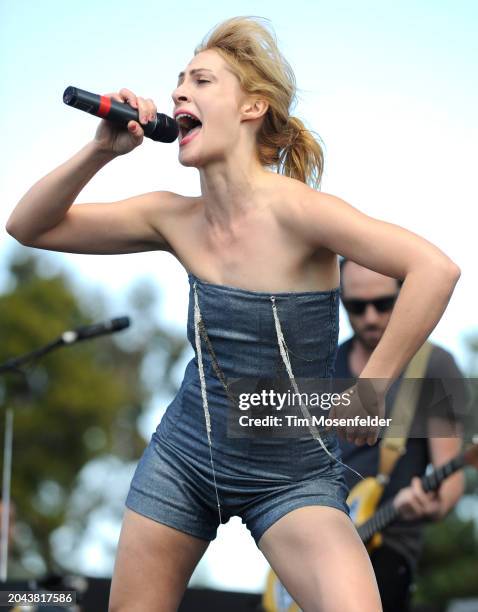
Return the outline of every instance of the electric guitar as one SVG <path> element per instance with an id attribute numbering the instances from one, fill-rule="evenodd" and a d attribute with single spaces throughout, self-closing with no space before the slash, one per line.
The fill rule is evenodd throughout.
<path id="1" fill-rule="evenodd" d="M 369 553 L 382 544 L 382 537 L 380 531 L 400 517 L 399 512 L 393 505 L 394 499 L 388 501 L 375 512 L 377 506 L 383 493 L 384 485 L 379 482 L 376 477 L 370 477 L 361 481 L 353 487 L 347 499 L 350 510 L 350 515 L 362 540 L 366 546 Z M 437 490 L 442 482 L 452 474 L 468 464 L 478 470 L 478 442 L 474 440 L 472 446 L 460 453 L 446 464 L 432 470 L 430 474 L 421 477 L 421 483 L 425 492 Z M 302 612 L 271 569 L 268 574 L 265 590 L 262 601 L 264 612 Z"/>
<path id="2" fill-rule="evenodd" d="M 393 500 L 389 500 L 373 513 L 380 498 L 377 499 L 377 488 L 374 484 L 370 488 L 371 494 L 368 499 L 364 494 L 361 500 L 360 487 L 369 480 L 377 480 L 373 478 L 358 483 L 352 490 L 347 500 L 350 510 L 350 515 L 357 528 L 359 534 L 369 552 L 381 545 L 382 539 L 379 532 L 400 517 L 399 512 L 393 505 Z M 432 470 L 430 474 L 421 477 L 421 484 L 425 492 L 434 491 L 438 489 L 442 482 L 452 474 L 466 465 L 470 465 L 478 469 L 478 443 L 474 443 L 470 448 L 462 452 L 444 465 Z M 382 485 L 377 486 L 383 489 Z"/>

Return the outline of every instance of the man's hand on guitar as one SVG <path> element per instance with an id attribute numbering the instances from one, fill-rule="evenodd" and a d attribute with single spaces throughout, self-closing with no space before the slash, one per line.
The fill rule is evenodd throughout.
<path id="1" fill-rule="evenodd" d="M 393 504 L 403 518 L 407 520 L 414 520 L 424 518 L 433 521 L 441 518 L 441 503 L 439 495 L 436 491 L 425 492 L 423 488 L 419 477 L 414 477 L 410 486 L 400 490 L 394 499 Z"/>

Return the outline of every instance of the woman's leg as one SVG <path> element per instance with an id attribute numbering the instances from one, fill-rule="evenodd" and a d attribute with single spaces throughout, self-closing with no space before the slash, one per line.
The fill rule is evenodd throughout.
<path id="1" fill-rule="evenodd" d="M 193 571 L 209 545 L 209 541 L 194 537 L 155 521 L 126 508 L 118 546 L 109 602 L 108 612 L 176 612 Z"/>
<path id="2" fill-rule="evenodd" d="M 258 544 L 260 549 L 287 590 L 304 612 L 381 612 L 382 608 L 374 572 L 367 552 L 350 518 L 342 511 L 331 507 L 313 505 L 299 508 L 288 513 L 271 526 L 261 538 Z"/>

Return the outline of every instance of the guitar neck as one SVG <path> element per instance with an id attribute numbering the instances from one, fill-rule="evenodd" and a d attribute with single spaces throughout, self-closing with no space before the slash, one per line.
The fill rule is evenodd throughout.
<path id="1" fill-rule="evenodd" d="M 443 480 L 449 477 L 451 474 L 465 466 L 464 453 L 461 453 L 453 459 L 439 468 L 435 469 L 428 475 L 423 476 L 421 479 L 422 486 L 425 492 L 426 492 L 438 489 Z"/>
<path id="2" fill-rule="evenodd" d="M 358 532 L 363 542 L 367 543 L 376 532 L 380 531 L 399 517 L 399 512 L 393 505 L 393 499 L 381 506 L 375 514 L 367 521 L 358 527 Z M 425 492 L 432 491 L 438 489 L 441 483 L 453 473 L 465 466 L 464 453 L 461 453 L 449 462 L 434 470 L 428 475 L 421 476 L 421 483 Z"/>

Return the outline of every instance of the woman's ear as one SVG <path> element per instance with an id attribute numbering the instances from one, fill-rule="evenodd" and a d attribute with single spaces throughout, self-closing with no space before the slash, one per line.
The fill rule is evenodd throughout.
<path id="1" fill-rule="evenodd" d="M 255 120 L 263 117 L 266 113 L 269 107 L 269 103 L 265 99 L 261 98 L 255 98 L 249 97 L 244 103 L 241 108 L 241 115 L 243 120 Z"/>

